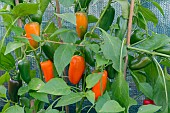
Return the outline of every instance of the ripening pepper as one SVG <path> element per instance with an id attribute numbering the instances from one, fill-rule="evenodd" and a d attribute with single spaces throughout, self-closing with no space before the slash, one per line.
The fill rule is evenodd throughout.
<path id="1" fill-rule="evenodd" d="M 97 100 L 100 95 L 101 97 L 106 88 L 107 82 L 107 80 L 108 74 L 106 70 L 104 70 L 102 77 L 95 85 L 96 86 L 93 86 L 92 90 L 95 94 L 95 100 Z M 102 86 L 102 87 L 101 88 L 101 86 Z"/>
<path id="2" fill-rule="evenodd" d="M 82 56 L 74 55 L 71 60 L 70 63 L 68 74 L 69 78 L 68 76 L 70 82 L 75 85 L 79 82 L 85 70 L 85 61 L 83 57 Z"/>
<path id="3" fill-rule="evenodd" d="M 41 62 L 40 65 L 42 70 L 44 74 L 45 81 L 47 82 L 53 78 L 54 78 L 54 74 L 53 71 L 54 73 L 53 69 L 53 65 L 52 61 L 48 60 L 47 61 Z"/>
<path id="4" fill-rule="evenodd" d="M 33 48 L 37 48 L 38 46 L 38 42 L 37 42 L 32 38 L 31 34 L 38 36 L 40 36 L 40 26 L 38 22 L 31 22 L 26 24 L 25 24 L 24 28 L 26 33 L 26 37 L 27 37 L 30 43 L 30 44 Z"/>
<path id="5" fill-rule="evenodd" d="M 18 62 L 18 68 L 21 75 L 21 77 L 27 84 L 31 81 L 30 70 L 30 62 L 25 58 L 24 58 Z"/>
<path id="6" fill-rule="evenodd" d="M 11 78 L 10 79 L 8 83 L 8 93 L 9 97 L 12 102 L 18 102 L 19 98 L 18 93 L 19 88 L 22 86 L 22 80 L 15 80 Z"/>
<path id="7" fill-rule="evenodd" d="M 140 55 L 132 60 L 130 63 L 130 68 L 134 70 L 138 70 L 143 68 L 150 64 L 152 62 L 150 58 L 147 56 L 143 54 Z"/>
<path id="8" fill-rule="evenodd" d="M 143 100 L 143 105 L 147 105 L 150 104 L 155 105 L 154 101 L 150 99 L 147 99 Z"/>
<path id="9" fill-rule="evenodd" d="M 74 15 L 76 15 L 76 31 L 78 35 L 81 40 L 83 39 L 88 27 L 88 21 L 87 14 L 83 12 L 78 12 Z"/>

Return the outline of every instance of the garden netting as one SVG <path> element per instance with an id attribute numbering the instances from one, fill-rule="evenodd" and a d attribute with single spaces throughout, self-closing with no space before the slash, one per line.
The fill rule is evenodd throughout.
<path id="1" fill-rule="evenodd" d="M 170 38 L 170 0 L 156 0 L 156 2 L 158 2 L 163 9 L 164 11 L 164 17 L 157 8 L 152 4 L 148 2 L 146 1 L 148 0 L 142 0 L 140 1 L 144 4 L 142 5 L 150 9 L 155 13 L 158 18 L 159 22 L 157 26 L 155 28 L 154 25 L 151 23 L 149 23 L 149 28 L 155 32 L 159 33 L 160 34 L 165 34 L 169 36 Z M 94 14 L 97 17 L 99 17 L 100 13 L 103 8 L 107 4 L 107 0 L 100 0 L 94 5 L 90 5 L 89 12 L 90 14 Z M 53 14 L 54 10 L 55 10 L 53 6 L 50 4 L 47 9 L 43 17 L 43 19 L 42 26 L 44 26 L 46 24 Z M 127 80 L 129 84 L 130 88 L 130 96 L 132 97 L 136 97 L 140 92 L 139 93 L 136 89 L 136 87 L 132 80 L 131 76 L 127 76 Z M 130 113 L 135 113 L 137 112 L 137 108 L 141 105 L 144 98 L 145 98 L 144 96 L 140 96 L 137 100 L 139 106 L 135 106 L 131 108 L 130 109 Z M 70 7 L 71 8 L 66 8 L 60 4 L 60 9 L 62 14 L 63 13 L 74 12 L 74 6 Z M 121 8 L 119 4 L 117 3 L 112 4 L 116 11 L 115 16 L 118 17 L 121 13 Z M 1 21 L 0 28 L 0 39 L 1 39 L 5 32 L 5 27 L 4 29 L 2 18 L 0 18 L 0 23 Z M 75 29 L 75 26 L 74 26 L 68 22 L 64 21 L 61 22 L 65 23 L 63 25 L 69 28 L 71 28 Z M 6 39 L 6 43 L 13 40 L 12 38 L 11 38 L 13 34 L 12 33 L 10 37 Z M 32 61 L 32 68 L 35 69 L 36 67 L 35 61 Z M 3 3 L 0 3 L 0 8 L 2 8 L 3 7 Z M 0 101 L 0 106 L 2 106 L 5 104 Z M 0 75 L 1 75 L 5 72 L 0 71 Z M 55 2 L 53 1 L 52 2 L 55 6 Z M 57 23 L 56 20 L 52 20 L 55 22 Z M 114 24 L 116 21 L 117 20 L 114 20 Z M 90 26 L 89 27 L 90 29 Z"/>

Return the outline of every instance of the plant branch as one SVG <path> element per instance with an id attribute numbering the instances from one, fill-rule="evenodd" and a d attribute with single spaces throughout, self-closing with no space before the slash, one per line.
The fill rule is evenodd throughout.
<path id="1" fill-rule="evenodd" d="M 0 42 L 1 46 L 0 44 L 0 50 L 1 50 L 4 44 L 5 40 L 5 39 L 9 33 L 13 25 L 15 24 L 19 17 L 18 16 L 8 28 L 3 37 L 2 36 L 2 40 Z"/>
<path id="2" fill-rule="evenodd" d="M 60 14 L 60 5 L 58 0 L 56 0 L 56 13 L 59 14 Z M 61 28 L 62 26 L 60 17 L 56 17 L 58 18 L 57 23 L 58 21 L 58 27 Z"/>
<path id="3" fill-rule="evenodd" d="M 104 15 L 110 4 L 112 0 L 109 0 L 107 5 L 102 13 L 100 17 L 93 28 L 92 29 L 90 33 L 91 34 L 92 34 L 98 25 Z"/>
<path id="4" fill-rule="evenodd" d="M 142 49 L 129 46 L 127 48 L 131 50 L 135 50 L 141 52 L 147 53 L 148 54 L 160 56 L 170 58 L 170 55 L 168 55 L 156 52 L 152 52 L 147 50 Z"/>
<path id="5" fill-rule="evenodd" d="M 129 18 L 128 27 L 127 40 L 127 46 L 131 45 L 130 44 L 130 38 L 132 27 L 133 14 L 134 10 L 134 0 L 131 0 L 130 11 Z M 126 73 L 128 61 L 128 53 L 125 58 L 125 62 L 124 71 L 124 76 L 126 79 Z"/>

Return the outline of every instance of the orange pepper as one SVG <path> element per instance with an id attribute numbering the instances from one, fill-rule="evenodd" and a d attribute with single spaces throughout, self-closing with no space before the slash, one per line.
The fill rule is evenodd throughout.
<path id="1" fill-rule="evenodd" d="M 99 96 L 101 96 L 105 90 L 106 88 L 107 82 L 107 78 L 108 74 L 106 70 L 104 70 L 102 77 L 95 85 L 96 86 L 93 86 L 92 90 L 95 94 L 95 100 L 97 100 Z M 101 86 L 102 86 L 102 87 L 101 88 Z"/>
<path id="2" fill-rule="evenodd" d="M 69 81 L 73 84 L 77 84 L 80 80 L 84 72 L 85 68 L 85 61 L 83 57 L 82 56 L 74 55 L 71 60 L 68 72 Z"/>
<path id="3" fill-rule="evenodd" d="M 78 12 L 74 15 L 76 15 L 76 30 L 78 35 L 80 39 L 83 39 L 88 27 L 88 21 L 87 14 L 82 12 Z"/>
<path id="4" fill-rule="evenodd" d="M 47 82 L 53 78 L 54 78 L 53 68 L 53 64 L 52 61 L 48 60 L 47 61 L 41 62 L 40 65 L 42 70 L 44 74 L 45 81 Z"/>
<path id="5" fill-rule="evenodd" d="M 38 42 L 37 42 L 32 38 L 31 34 L 33 34 L 39 36 L 40 36 L 40 26 L 38 22 L 31 22 L 26 24 L 25 24 L 24 28 L 26 33 L 26 36 L 29 40 L 30 44 L 33 48 L 37 48 L 38 46 Z"/>

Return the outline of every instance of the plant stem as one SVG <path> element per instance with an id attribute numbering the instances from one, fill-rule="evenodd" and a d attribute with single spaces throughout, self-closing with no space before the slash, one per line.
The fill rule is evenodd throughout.
<path id="1" fill-rule="evenodd" d="M 148 54 L 160 56 L 170 58 L 170 55 L 168 55 L 156 52 L 152 52 L 147 50 L 142 49 L 129 46 L 127 48 L 129 49 L 138 51 L 143 52 Z"/>
<path id="2" fill-rule="evenodd" d="M 0 50 L 1 50 L 4 44 L 5 40 L 5 39 L 10 31 L 12 27 L 16 22 L 19 18 L 18 16 L 9 27 L 2 38 L 1 42 L 0 43 Z"/>
<path id="3" fill-rule="evenodd" d="M 37 57 L 36 51 L 33 51 L 37 65 L 38 67 L 41 80 L 44 81 L 41 69 L 40 63 L 40 59 L 38 58 Z"/>
<path id="4" fill-rule="evenodd" d="M 130 11 L 129 18 L 128 27 L 127 40 L 127 46 L 131 45 L 130 44 L 130 38 L 132 27 L 133 11 L 134 11 L 134 0 L 131 0 Z M 125 58 L 125 62 L 124 71 L 124 78 L 126 78 L 126 74 L 128 73 L 126 73 L 128 61 L 128 53 Z"/>
<path id="5" fill-rule="evenodd" d="M 160 70 L 163 77 L 163 79 L 165 90 L 165 95 L 166 101 L 166 105 L 168 105 L 168 93 L 166 83 L 165 75 L 160 65 L 157 60 L 153 57 L 153 59 L 157 66 L 157 68 L 160 68 L 156 70 L 158 70 L 158 73 Z"/>
<path id="6" fill-rule="evenodd" d="M 92 34 L 98 25 L 104 15 L 110 4 L 112 0 L 109 0 L 107 5 L 102 13 L 100 17 L 93 28 L 92 29 L 90 33 L 91 34 Z"/>
<path id="7" fill-rule="evenodd" d="M 85 97 L 83 97 L 83 99 L 81 101 L 77 111 L 75 112 L 77 113 L 81 113 L 82 106 L 85 99 Z"/>

